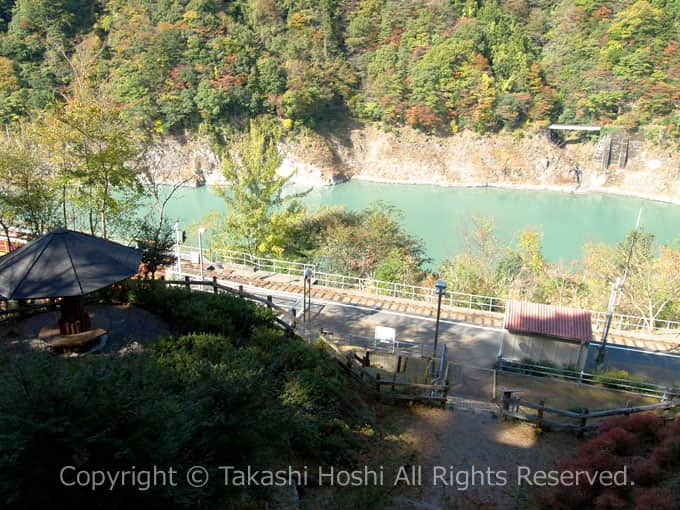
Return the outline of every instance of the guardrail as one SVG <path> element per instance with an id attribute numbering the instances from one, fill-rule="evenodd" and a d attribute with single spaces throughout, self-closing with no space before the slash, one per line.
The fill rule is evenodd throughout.
<path id="1" fill-rule="evenodd" d="M 245 252 L 230 250 L 204 250 L 204 257 L 209 258 L 211 262 L 217 262 L 225 264 L 245 266 L 261 270 L 284 274 L 303 276 L 305 269 L 310 267 L 314 272 L 317 267 L 313 264 L 307 264 L 298 262 L 254 256 Z M 180 249 L 180 254 L 183 259 L 190 259 L 197 258 L 199 253 L 199 248 L 190 246 L 182 245 Z"/>
<path id="2" fill-rule="evenodd" d="M 207 251 L 212 262 L 244 266 L 276 273 L 302 276 L 307 268 L 311 269 L 318 283 L 325 286 L 347 290 L 354 290 L 372 294 L 432 303 L 438 299 L 435 288 L 330 273 L 322 271 L 314 264 L 261 257 L 233 250 L 216 249 Z M 442 298 L 442 305 L 500 313 L 505 311 L 506 298 L 449 291 Z M 680 321 L 664 320 L 658 319 L 651 321 L 644 317 L 614 313 L 610 329 L 619 331 L 646 330 L 661 333 L 677 332 L 680 336 Z M 601 330 L 605 323 L 607 313 L 602 311 L 591 311 L 593 329 Z M 180 250 L 183 259 L 198 256 L 199 248 L 183 245 Z"/>
<path id="3" fill-rule="evenodd" d="M 561 430 L 575 432 L 580 436 L 589 431 L 597 430 L 599 423 L 587 424 L 588 420 L 593 420 L 622 415 L 626 416 L 637 413 L 653 411 L 662 411 L 674 409 L 680 406 L 680 400 L 671 400 L 660 403 L 621 408 L 596 411 L 590 411 L 586 409 L 580 412 L 556 408 L 545 405 L 545 399 L 536 404 L 513 395 L 518 390 L 504 389 L 499 408 L 504 420 L 511 418 L 534 423 L 537 431 L 541 431 L 546 427 L 556 430 Z M 559 416 L 562 420 L 549 419 L 544 416 L 549 413 Z M 520 408 L 528 409 L 529 413 L 520 411 Z"/>
<path id="4" fill-rule="evenodd" d="M 622 331 L 629 330 L 653 330 L 657 332 L 668 332 L 675 331 L 680 336 L 680 321 L 676 321 L 661 319 L 655 319 L 651 320 L 644 317 L 614 313 L 612 319 L 611 329 Z M 592 322 L 594 329 L 602 329 L 606 321 L 607 313 L 600 311 L 591 311 Z"/>
<path id="5" fill-rule="evenodd" d="M 552 377 L 587 385 L 598 386 L 634 394 L 666 400 L 674 398 L 680 398 L 680 388 L 660 385 L 648 382 L 617 378 L 595 373 L 590 373 L 555 367 L 509 360 L 500 357 L 498 364 L 498 371 L 538 377 Z"/>
<path id="6" fill-rule="evenodd" d="M 437 298 L 436 290 L 432 288 L 387 281 L 330 273 L 319 270 L 315 264 L 310 264 L 255 256 L 244 252 L 215 249 L 203 254 L 209 255 L 211 263 L 218 263 L 243 266 L 276 273 L 303 276 L 305 269 L 311 269 L 317 282 L 321 285 L 347 290 L 354 290 L 387 296 L 420 301 L 435 302 Z M 448 291 L 442 300 L 442 304 L 452 306 L 483 310 L 495 312 L 504 312 L 506 299 L 496 297 Z M 183 245 L 180 251 L 182 258 L 189 260 L 193 259 L 198 260 L 199 248 Z"/>

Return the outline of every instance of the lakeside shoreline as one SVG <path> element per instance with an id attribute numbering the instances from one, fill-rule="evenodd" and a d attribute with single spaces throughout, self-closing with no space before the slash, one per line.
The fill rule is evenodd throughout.
<path id="1" fill-rule="evenodd" d="M 628 198 L 637 198 L 671 205 L 680 206 L 680 197 L 639 192 L 613 187 L 598 186 L 586 187 L 581 187 L 552 184 L 527 184 L 495 182 L 482 182 L 474 181 L 460 182 L 425 180 L 388 179 L 383 177 L 367 175 L 356 175 L 334 183 L 323 182 L 311 183 L 308 179 L 301 182 L 292 179 L 290 184 L 314 188 L 324 188 L 338 186 L 353 180 L 383 184 L 423 186 L 434 186 L 444 188 L 490 188 L 522 191 L 557 192 L 566 194 L 581 195 L 600 194 Z M 220 187 L 229 185 L 211 181 L 195 185 L 185 184 L 180 187 L 186 189 Z M 172 185 L 172 182 L 164 182 L 163 185 Z"/>
<path id="2" fill-rule="evenodd" d="M 409 185 L 427 185 L 445 188 L 492 188 L 512 190 L 541 191 L 557 192 L 578 195 L 600 194 L 631 198 L 636 198 L 680 206 L 680 197 L 675 197 L 664 195 L 654 195 L 643 192 L 634 192 L 629 190 L 599 186 L 589 187 L 581 187 L 562 185 L 540 184 L 525 184 L 494 182 L 463 182 L 416 180 L 387 179 L 382 177 L 366 175 L 355 175 L 343 183 L 353 180 L 386 184 Z"/>
<path id="3" fill-rule="evenodd" d="M 621 188 L 601 186 L 581 187 L 574 185 L 513 183 L 472 181 L 460 182 L 429 180 L 395 179 L 369 175 L 355 175 L 334 183 L 324 182 L 312 182 L 308 180 L 298 181 L 293 178 L 289 183 L 312 188 L 324 188 L 338 186 L 353 180 L 383 184 L 426 186 L 434 186 L 444 188 L 490 188 L 522 191 L 557 192 L 566 194 L 581 195 L 600 194 L 628 198 L 635 198 L 673 205 L 680 206 L 680 197 L 646 192 L 637 192 Z M 183 189 L 208 188 L 226 186 L 229 184 L 217 182 L 214 178 L 198 184 L 187 183 L 179 187 Z M 174 181 L 162 182 L 163 185 L 175 185 Z"/>

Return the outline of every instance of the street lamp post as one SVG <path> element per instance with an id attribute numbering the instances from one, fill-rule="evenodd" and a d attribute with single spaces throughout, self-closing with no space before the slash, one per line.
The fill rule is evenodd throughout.
<path id="1" fill-rule="evenodd" d="M 313 273 L 311 268 L 308 267 L 304 269 L 303 277 L 304 275 L 303 294 L 303 321 L 311 320 L 311 287 L 312 277 Z"/>
<path id="2" fill-rule="evenodd" d="M 202 282 L 204 278 L 204 274 L 203 251 L 202 242 L 203 232 L 204 234 L 206 228 L 202 227 L 198 229 L 199 252 L 200 277 L 200 279 Z"/>
<path id="3" fill-rule="evenodd" d="M 436 356 L 437 352 L 437 348 L 439 329 L 441 306 L 442 297 L 446 292 L 446 283 L 442 280 L 438 280 L 435 284 L 436 291 L 438 295 L 438 302 L 435 329 L 434 344 L 433 355 Z"/>
<path id="4" fill-rule="evenodd" d="M 176 279 L 181 279 L 182 270 L 181 269 L 181 249 L 180 244 L 181 246 L 182 238 L 181 233 L 179 227 L 179 222 L 175 222 L 176 245 L 175 243 L 176 249 L 177 275 L 178 275 Z"/>

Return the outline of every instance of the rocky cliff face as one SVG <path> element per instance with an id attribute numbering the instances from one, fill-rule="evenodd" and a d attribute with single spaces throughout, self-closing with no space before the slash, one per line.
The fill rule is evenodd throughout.
<path id="1" fill-rule="evenodd" d="M 508 136 L 483 136 L 466 131 L 455 136 L 446 138 L 430 137 L 408 128 L 386 133 L 374 126 L 352 132 L 352 149 L 346 151 L 348 158 L 347 165 L 352 176 L 366 179 L 444 185 L 482 185 L 502 183 L 511 184 L 541 184 L 576 185 L 575 163 L 558 148 L 541 136 L 519 139 Z"/>
<path id="2" fill-rule="evenodd" d="M 680 202 L 680 157 L 674 150 L 664 154 L 656 147 L 644 145 L 622 170 L 614 163 L 605 170 L 593 158 L 595 143 L 570 144 L 560 148 L 542 134 L 518 137 L 507 135 L 484 136 L 466 131 L 450 137 L 433 137 L 408 128 L 385 131 L 376 126 L 353 126 L 323 137 L 310 131 L 282 140 L 281 149 L 286 155 L 278 173 L 291 177 L 292 182 L 309 186 L 320 186 L 338 183 L 350 178 L 401 183 L 470 186 L 495 186 L 608 192 L 630 194 Z M 219 158 L 204 141 L 168 140 L 153 151 L 158 165 L 170 169 L 168 181 L 186 180 L 189 185 L 224 184 Z M 582 179 L 579 185 L 578 170 Z"/>
<path id="3" fill-rule="evenodd" d="M 188 186 L 200 186 L 208 184 L 221 184 L 225 181 L 221 173 L 221 164 L 219 156 L 214 152 L 206 142 L 198 139 L 188 139 L 168 138 L 147 153 L 147 160 L 157 182 L 168 184 L 182 183 Z"/>

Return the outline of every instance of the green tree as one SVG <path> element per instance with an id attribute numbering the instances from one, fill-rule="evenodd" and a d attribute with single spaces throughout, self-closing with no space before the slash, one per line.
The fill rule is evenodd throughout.
<path id="1" fill-rule="evenodd" d="M 381 202 L 377 202 L 361 212 L 350 212 L 336 209 L 322 213 L 317 224 L 307 225 L 310 229 L 315 230 L 313 246 L 308 255 L 314 262 L 326 271 L 352 275 L 367 278 L 375 278 L 404 283 L 417 283 L 423 276 L 423 266 L 428 260 L 425 256 L 422 241 L 405 231 L 400 222 L 402 213 L 392 205 Z"/>
<path id="2" fill-rule="evenodd" d="M 286 195 L 284 188 L 290 178 L 278 175 L 277 170 L 283 159 L 277 148 L 276 130 L 271 122 L 260 120 L 250 122 L 250 130 L 235 142 L 230 153 L 224 155 L 223 173 L 230 186 L 224 193 L 227 211 L 215 237 L 215 244 L 257 255 L 270 256 L 282 256 L 291 246 L 291 231 L 300 222 L 304 215 L 304 210 L 298 199 L 300 195 Z"/>
<path id="3" fill-rule="evenodd" d="M 142 259 L 153 279 L 156 272 L 161 265 L 171 265 L 174 261 L 173 249 L 175 245 L 175 232 L 171 224 L 165 218 L 159 221 L 154 218 L 147 218 L 140 222 L 136 235 L 136 242 L 139 249 L 143 251 Z"/>
<path id="4" fill-rule="evenodd" d="M 669 246 L 655 247 L 653 234 L 641 230 L 636 234 L 630 231 L 625 240 L 613 247 L 603 244 L 590 246 L 585 263 L 586 278 L 592 282 L 594 298 L 598 299 L 600 307 L 605 307 L 613 283 L 624 274 L 634 237 L 635 241 L 630 259 L 630 267 L 622 292 L 621 302 L 617 311 L 645 317 L 648 326 L 653 326 L 655 320 L 674 318 L 680 306 L 680 250 Z"/>
<path id="5" fill-rule="evenodd" d="M 67 208 L 71 206 L 72 220 L 76 227 L 87 228 L 93 236 L 99 234 L 106 238 L 113 233 L 120 234 L 130 228 L 138 201 L 143 191 L 140 180 L 143 170 L 143 156 L 146 150 L 144 137 L 121 105 L 115 103 L 103 87 L 90 87 L 85 85 L 76 87 L 73 93 L 67 97 L 65 103 L 54 108 L 43 119 L 42 132 L 52 151 L 52 158 L 56 167 L 60 170 L 64 199 L 64 223 L 69 223 Z"/>
<path id="6" fill-rule="evenodd" d="M 9 238 L 8 227 L 20 227 L 28 230 L 32 236 L 36 237 L 44 233 L 55 225 L 58 202 L 58 190 L 52 170 L 46 162 L 42 148 L 37 144 L 28 127 L 18 126 L 0 137 L 0 222 L 5 234 Z"/>

